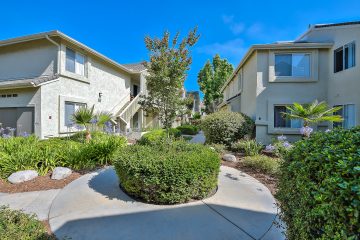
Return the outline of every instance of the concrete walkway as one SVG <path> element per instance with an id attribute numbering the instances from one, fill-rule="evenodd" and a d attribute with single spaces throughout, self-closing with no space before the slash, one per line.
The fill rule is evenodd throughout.
<path id="1" fill-rule="evenodd" d="M 189 142 L 192 143 L 199 143 L 204 144 L 205 142 L 205 137 L 202 131 L 201 131 L 193 137 Z"/>
<path id="2" fill-rule="evenodd" d="M 141 203 L 132 199 L 120 190 L 118 179 L 113 168 L 108 168 L 95 173 L 87 174 L 71 183 L 58 193 L 51 206 L 49 214 L 49 219 L 52 230 L 58 238 L 69 237 L 74 240 L 79 239 L 112 239 L 133 240 L 190 239 L 249 239 L 280 240 L 285 238 L 273 224 L 277 214 L 274 198 L 266 187 L 248 175 L 232 168 L 222 167 L 219 177 L 219 189 L 215 195 L 207 199 L 190 203 L 170 206 L 156 205 Z"/>
<path id="3" fill-rule="evenodd" d="M 60 191 L 60 189 L 53 189 L 53 190 L 18 193 L 11 194 L 1 193 L 0 196 L 0 205 L 6 205 L 13 209 L 19 210 L 23 210 L 27 213 L 32 213 L 36 214 L 39 220 L 47 220 L 51 204 L 56 196 Z"/>

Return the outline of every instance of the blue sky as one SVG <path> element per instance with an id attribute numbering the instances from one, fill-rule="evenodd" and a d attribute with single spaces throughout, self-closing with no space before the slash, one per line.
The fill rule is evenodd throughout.
<path id="1" fill-rule="evenodd" d="M 306 0 L 298 1 L 239 1 L 198 1 L 194 0 L 168 1 L 130 1 L 89 1 L 33 1 L 2 1 L 0 11 L 0 39 L 4 39 L 34 33 L 57 29 L 113 59 L 121 63 L 137 62 L 148 59 L 148 54 L 145 48 L 143 39 L 145 35 L 156 36 L 161 36 L 164 30 L 169 30 L 172 34 L 179 30 L 184 36 L 193 26 L 198 26 L 201 37 L 196 46 L 192 49 L 193 63 L 184 87 L 189 90 L 197 90 L 197 74 L 206 61 L 218 52 L 222 58 L 227 58 L 235 67 L 251 44 L 264 43 L 269 43 L 280 40 L 292 40 L 306 30 L 309 24 L 360 20 L 360 0 L 336 1 L 310 1 Z"/>

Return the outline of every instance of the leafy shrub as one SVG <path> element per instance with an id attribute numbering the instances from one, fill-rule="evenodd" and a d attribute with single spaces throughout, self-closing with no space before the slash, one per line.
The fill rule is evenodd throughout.
<path id="1" fill-rule="evenodd" d="M 195 135 L 199 132 L 199 128 L 197 126 L 191 125 L 180 125 L 182 126 L 178 126 L 177 129 L 182 133 L 180 134 L 191 135 Z"/>
<path id="2" fill-rule="evenodd" d="M 192 119 L 196 120 L 201 119 L 201 114 L 199 112 L 195 112 L 192 117 Z"/>
<path id="3" fill-rule="evenodd" d="M 233 144 L 232 145 L 231 147 L 233 151 L 240 152 L 244 153 L 246 156 L 254 156 L 259 154 L 263 148 L 263 146 L 255 141 L 256 140 L 241 140 Z"/>
<path id="4" fill-rule="evenodd" d="M 138 142 L 139 144 L 144 145 L 150 145 L 157 144 L 157 143 L 165 141 L 167 138 L 167 133 L 165 129 L 155 129 L 143 135 Z M 168 130 L 170 138 L 174 138 L 176 139 L 180 137 L 181 135 L 181 131 L 175 128 L 172 128 Z"/>
<path id="5" fill-rule="evenodd" d="M 278 175 L 279 173 L 280 166 L 281 160 L 277 158 L 273 158 L 263 155 L 256 155 L 252 156 L 248 156 L 243 159 L 243 162 L 244 166 L 253 168 L 260 171 L 261 172 L 271 175 Z"/>
<path id="6" fill-rule="evenodd" d="M 69 139 L 77 142 L 81 142 L 81 143 L 85 142 L 86 136 L 86 131 L 79 131 L 70 136 Z M 92 140 L 97 140 L 95 139 L 101 138 L 108 135 L 108 134 L 105 133 L 100 131 L 92 131 L 91 134 Z M 62 138 L 65 139 L 66 139 L 66 137 Z"/>
<path id="7" fill-rule="evenodd" d="M 351 130 L 337 129 L 327 133 L 318 132 L 314 134 L 309 138 L 295 143 L 282 165 L 277 198 L 280 202 L 282 210 L 281 216 L 287 226 L 287 238 L 291 240 L 320 239 L 358 239 L 360 230 L 359 222 L 360 198 L 359 178 L 360 176 L 360 127 Z"/>
<path id="8" fill-rule="evenodd" d="M 120 180 L 122 188 L 131 195 L 149 202 L 164 204 L 170 204 L 187 202 L 191 199 L 201 199 L 209 195 L 216 187 L 220 164 L 220 159 L 218 154 L 207 147 L 199 144 L 190 144 L 183 141 L 177 141 L 170 143 L 165 143 L 151 146 L 135 145 L 129 146 L 120 151 L 117 157 L 114 165 Z"/>
<path id="9" fill-rule="evenodd" d="M 254 129 L 254 121 L 247 116 L 241 113 L 223 111 L 219 111 L 211 114 L 205 117 L 202 121 L 201 127 L 204 132 L 206 139 L 207 143 L 220 143 L 225 144 L 229 146 L 234 142 L 243 138 L 251 135 Z"/>
<path id="10" fill-rule="evenodd" d="M 43 224 L 35 218 L 35 215 L 29 215 L 17 210 L 11 210 L 6 207 L 0 207 L 0 239 L 5 240 L 24 239 L 33 240 L 31 239 L 41 240 L 56 239 L 47 234 L 46 230 Z"/>
<path id="11" fill-rule="evenodd" d="M 26 137 L 0 138 L 0 178 L 6 178 L 13 172 L 30 169 L 35 170 L 41 175 L 45 175 L 49 171 L 56 167 L 60 166 L 69 167 L 73 169 L 94 168 L 94 167 L 110 163 L 116 150 L 126 145 L 126 138 L 103 134 L 91 140 L 89 143 L 82 143 L 70 140 L 57 138 L 46 140 L 40 140 L 34 136 Z"/>
<path id="12" fill-rule="evenodd" d="M 226 146 L 222 144 L 206 144 L 207 147 L 212 148 L 218 153 L 221 154 L 225 153 L 226 149 Z"/>

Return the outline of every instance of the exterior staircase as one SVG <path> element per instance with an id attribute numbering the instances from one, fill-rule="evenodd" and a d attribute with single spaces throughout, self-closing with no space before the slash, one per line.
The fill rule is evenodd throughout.
<path id="1" fill-rule="evenodd" d="M 131 119 L 140 108 L 139 102 L 140 98 L 140 95 L 142 95 L 142 92 L 139 93 L 139 94 L 130 101 L 126 102 L 126 103 L 115 115 L 115 116 L 119 121 L 120 127 L 122 131 L 126 131 L 129 128 Z"/>

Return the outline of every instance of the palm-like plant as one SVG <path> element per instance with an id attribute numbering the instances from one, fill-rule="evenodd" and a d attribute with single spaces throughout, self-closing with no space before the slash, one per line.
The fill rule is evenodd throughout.
<path id="1" fill-rule="evenodd" d="M 296 102 L 291 106 L 287 106 L 288 112 L 282 112 L 283 116 L 289 119 L 296 119 L 303 120 L 304 127 L 308 127 L 310 124 L 314 124 L 320 122 L 326 121 L 335 122 L 340 122 L 344 119 L 339 115 L 333 115 L 343 107 L 335 107 L 331 108 L 323 101 L 319 102 L 316 100 L 310 104 L 306 104 L 302 105 Z"/>
<path id="2" fill-rule="evenodd" d="M 77 124 L 80 125 L 82 125 L 86 130 L 86 141 L 90 141 L 91 138 L 90 127 L 92 119 L 94 119 L 95 115 L 94 114 L 94 106 L 90 107 L 92 108 L 85 107 L 81 107 L 77 110 L 75 112 L 72 116 L 72 121 Z"/>
<path id="3" fill-rule="evenodd" d="M 112 117 L 112 114 L 110 112 L 104 111 L 100 111 L 102 112 L 98 112 L 95 117 L 96 121 L 96 125 L 101 129 L 103 129 L 105 125 L 105 123 L 111 121 Z"/>

